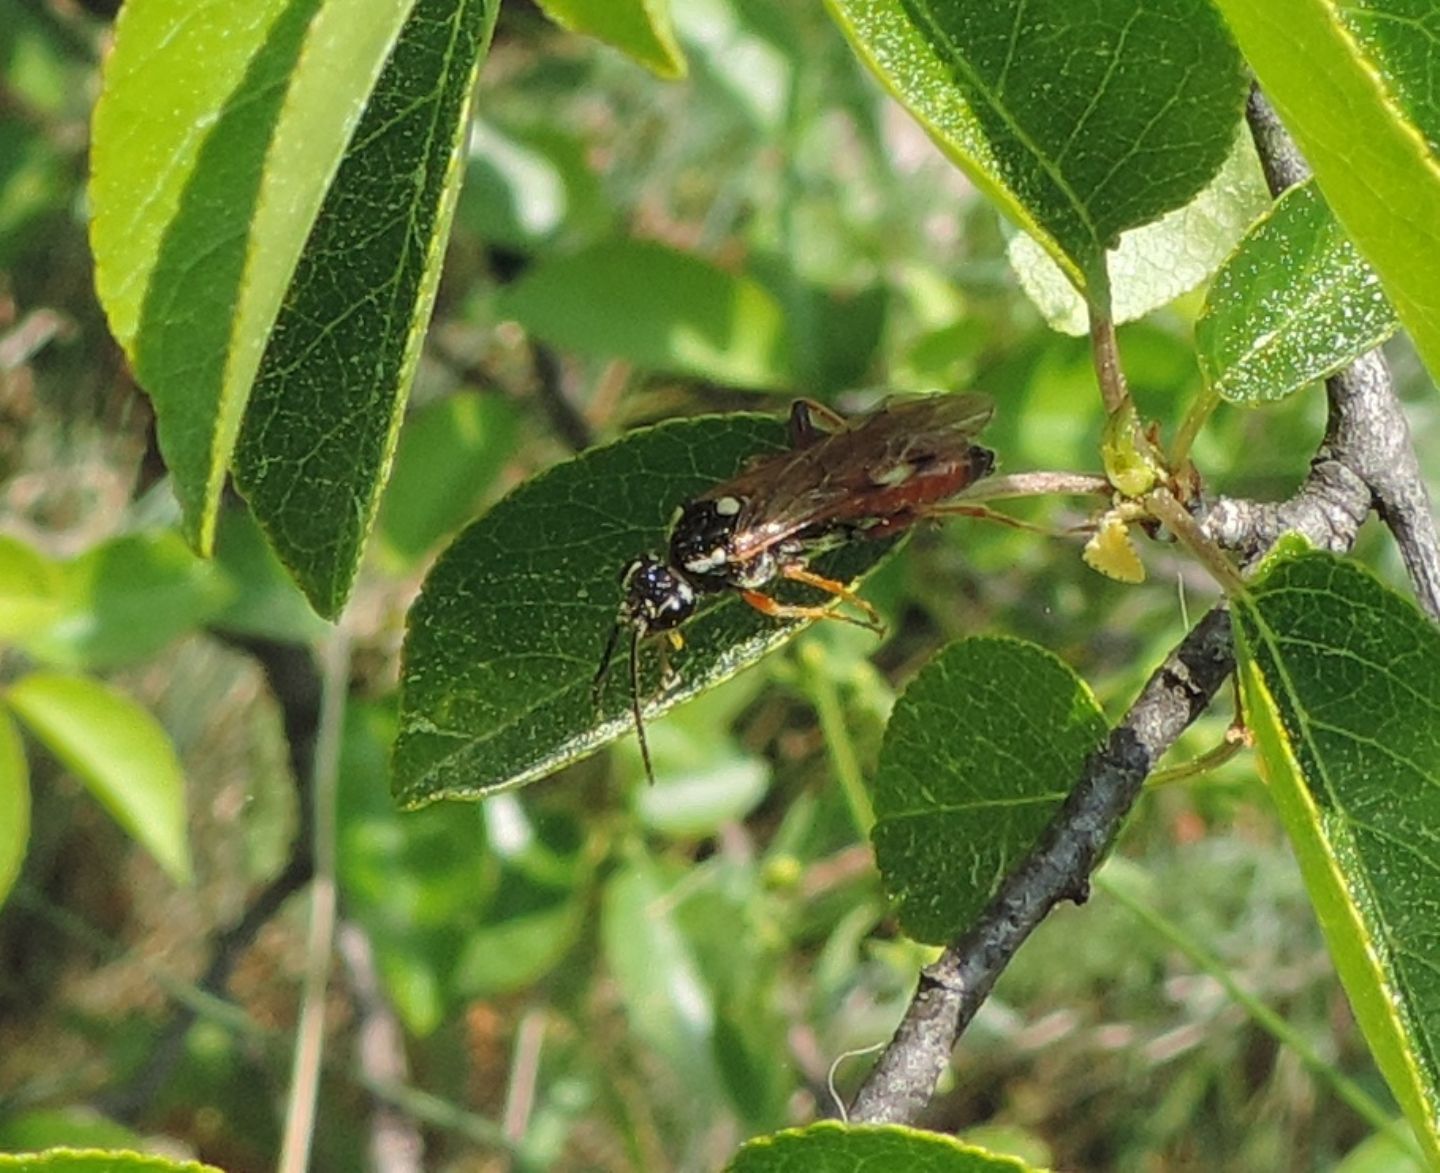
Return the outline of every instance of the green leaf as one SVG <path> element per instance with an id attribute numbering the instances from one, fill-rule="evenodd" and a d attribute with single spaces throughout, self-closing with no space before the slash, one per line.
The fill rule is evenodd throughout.
<path id="1" fill-rule="evenodd" d="M 435 564 L 409 614 L 402 677 L 402 709 L 394 761 L 394 792 L 398 801 L 413 806 L 445 797 L 475 798 L 541 777 L 633 730 L 623 650 L 607 679 L 598 713 L 591 704 L 591 684 L 620 605 L 619 573 L 638 554 L 663 549 L 674 509 L 696 493 L 734 474 L 747 458 L 784 447 L 784 427 L 774 418 L 740 414 L 679 421 L 640 431 L 554 468 L 524 484 L 463 532 Z M 642 649 L 642 690 L 650 718 L 742 669 L 793 635 L 803 623 L 774 621 L 726 593 L 685 625 L 685 650 L 673 659 L 683 679 L 659 697 L 659 660 L 651 648 Z M 822 573 L 848 581 L 874 564 L 887 546 L 860 542 L 818 561 Z"/>
<path id="2" fill-rule="evenodd" d="M 184 779 L 175 752 L 163 729 L 148 712 L 117 691 L 91 678 L 36 672 L 13 683 L 5 694 L 5 702 L 26 727 L 83 783 L 110 813 L 155 859 L 176 883 L 189 883 L 191 873 L 187 839 Z"/>
<path id="3" fill-rule="evenodd" d="M 363 926 L 375 950 L 376 964 L 391 1000 L 409 1031 L 425 1038 L 440 1025 L 453 1003 L 452 976 L 469 928 L 498 885 L 498 864 L 486 847 L 484 822 L 478 809 L 451 804 L 402 815 L 389 797 L 388 751 L 394 736 L 395 714 L 378 705 L 356 703 L 348 706 L 342 738 L 337 837 L 337 876 L 348 912 Z"/>
<path id="4" fill-rule="evenodd" d="M 1107 260 L 1112 299 L 1112 318 L 1117 324 L 1136 320 L 1200 285 L 1218 269 L 1249 227 L 1270 205 L 1271 199 L 1248 132 L 1242 131 L 1219 173 L 1194 200 L 1154 221 L 1123 233 Z M 1032 236 L 1017 232 L 1009 242 L 1008 257 L 1026 294 L 1053 328 L 1078 337 L 1089 333 L 1086 304 L 1059 267 Z"/>
<path id="5" fill-rule="evenodd" d="M 58 1147 L 115 1149 L 141 1146 L 143 1138 L 128 1128 L 88 1108 L 77 1104 L 63 1107 L 37 1108 L 6 1115 L 0 1122 L 0 1151 L 12 1153 L 29 1152 Z"/>
<path id="6" fill-rule="evenodd" d="M 624 359 L 647 371 L 696 376 L 735 386 L 762 389 L 787 388 L 791 383 L 791 345 L 784 317 L 776 299 L 754 279 L 725 272 L 701 258 L 646 241 L 611 240 L 570 255 L 543 260 L 500 296 L 497 311 L 518 321 L 529 333 L 563 349 L 597 357 Z"/>
<path id="7" fill-rule="evenodd" d="M 19 734 L 7 714 L 0 710 L 0 906 L 2 906 L 18 877 L 28 844 L 30 829 L 30 795 L 27 763 Z"/>
<path id="8" fill-rule="evenodd" d="M 1240 59 L 1207 0 L 1100 0 L 1080 6 L 1064 0 L 1010 0 L 997 4 L 969 0 L 827 0 L 828 6 L 861 57 L 947 154 L 1016 224 L 1036 238 L 1093 306 L 1109 305 L 1104 253 L 1126 232 L 1186 203 L 1212 179 L 1231 149 L 1246 85 Z"/>
<path id="9" fill-rule="evenodd" d="M 219 0 L 133 0 L 122 9 L 92 127 L 90 198 L 98 292 L 114 334 L 131 358 L 138 380 L 156 402 L 157 433 L 193 545 L 208 553 L 226 470 L 260 357 L 323 199 L 380 69 L 414 0 L 266 0 L 239 6 Z"/>
<path id="10" fill-rule="evenodd" d="M 1366 59 L 1376 64 L 1391 97 L 1403 108 L 1406 117 L 1424 137 L 1432 157 L 1440 147 L 1440 97 L 1433 84 L 1433 73 L 1440 60 L 1440 47 L 1437 43 L 1434 8 L 1423 0 L 1364 0 L 1335 7 L 1335 15 L 1355 39 Z"/>
<path id="11" fill-rule="evenodd" d="M 60 667 L 97 669 L 135 662 L 149 657 L 181 635 L 193 631 L 218 612 L 228 598 L 231 589 L 215 567 L 198 559 L 174 531 L 129 534 L 96 546 L 62 567 L 61 612 L 53 622 L 19 641 L 34 658 Z"/>
<path id="12" fill-rule="evenodd" d="M 249 510 L 241 502 L 231 502 L 219 516 L 215 562 L 231 589 L 225 605 L 209 618 L 208 626 L 225 631 L 300 644 L 315 643 L 329 631 L 329 624 L 317 616 L 269 546 Z"/>
<path id="13" fill-rule="evenodd" d="M 192 1161 L 181 1161 L 122 1150 L 56 1148 L 38 1153 L 0 1154 L 0 1171 L 13 1171 L 17 1173 L 225 1173 L 213 1166 Z"/>
<path id="14" fill-rule="evenodd" d="M 1264 772 L 1297 856 L 1339 974 L 1378 1065 L 1433 1163 L 1440 1164 L 1440 938 L 1435 911 L 1440 905 L 1440 865 L 1434 845 L 1440 838 L 1440 632 L 1413 607 L 1356 564 L 1309 550 L 1292 538 L 1269 560 L 1247 595 L 1234 601 L 1245 718 L 1256 737 Z"/>
<path id="15" fill-rule="evenodd" d="M 300 258 L 257 374 L 234 457 L 235 481 L 278 553 L 320 614 L 333 618 L 349 593 L 378 504 L 433 299 L 463 165 L 471 97 L 499 0 L 416 0 L 361 117 Z"/>
<path id="16" fill-rule="evenodd" d="M 1425 1173 L 1425 1166 L 1421 1164 L 1418 1153 L 1398 1139 L 1390 1131 L 1374 1132 L 1349 1151 L 1341 1161 L 1333 1167 L 1333 1173 Z M 1396 1127 L 1404 1127 L 1398 1121 Z"/>
<path id="17" fill-rule="evenodd" d="M 741 1147 L 726 1169 L 726 1173 L 796 1173 L 880 1173 L 887 1170 L 904 1170 L 916 1173 L 1022 1173 L 1033 1168 L 1017 1158 L 995 1155 L 948 1136 L 897 1125 L 847 1125 L 831 1120 L 752 1139 Z"/>
<path id="18" fill-rule="evenodd" d="M 58 618 L 63 608 L 62 595 L 63 574 L 60 568 L 38 551 L 15 538 L 0 533 L 0 639 L 8 640 L 33 633 Z"/>
<path id="19" fill-rule="evenodd" d="M 1063 662 L 1042 648 L 1013 639 L 977 638 L 951 644 L 925 666 L 897 702 L 883 742 L 873 788 L 877 822 L 872 833 L 878 865 L 907 935 L 936 944 L 952 938 L 969 924 L 1019 857 L 1028 851 L 1081 772 L 1085 758 L 1103 739 L 1107 726 L 1089 690 Z"/>
<path id="20" fill-rule="evenodd" d="M 1416 6 L 1397 0 L 1343 7 L 1330 0 L 1216 0 L 1267 95 L 1313 169 L 1320 188 L 1340 224 L 1375 271 L 1433 377 L 1440 373 L 1440 272 L 1432 261 L 1440 251 L 1440 166 L 1433 143 L 1440 137 L 1433 96 L 1417 102 L 1439 60 L 1434 39 L 1415 26 Z M 1409 43 L 1402 60 L 1394 52 L 1401 43 Z M 1375 34 L 1386 23 L 1391 29 L 1383 38 Z"/>
<path id="21" fill-rule="evenodd" d="M 484 241 L 527 253 L 567 241 L 577 245 L 611 234 L 615 214 L 587 158 L 584 139 L 550 124 L 528 125 L 477 119 L 473 126 L 467 171 L 456 210 L 456 226 Z"/>
<path id="22" fill-rule="evenodd" d="M 630 861 L 611 877 L 603 893 L 600 930 L 605 959 L 625 1007 L 631 1033 L 665 1059 L 675 1076 L 683 1076 L 687 1102 L 708 1102 L 718 1089 L 719 1080 L 712 1049 L 715 1021 L 714 995 L 704 982 L 686 939 L 675 923 L 676 902 L 673 884 L 666 881 L 655 862 L 643 857 Z"/>
<path id="23" fill-rule="evenodd" d="M 1232 402 L 1251 403 L 1277 400 L 1342 368 L 1392 335 L 1399 325 L 1377 279 L 1336 222 L 1312 181 L 1288 190 L 1249 232 L 1214 280 L 1196 328 L 1196 343 L 1201 370 L 1210 388 Z"/>
<path id="24" fill-rule="evenodd" d="M 503 464 L 514 451 L 520 421 L 513 406 L 498 396 L 465 391 L 428 406 L 406 422 L 397 450 L 394 468 L 384 495 L 377 524 L 377 546 L 389 569 L 398 573 L 414 565 L 442 539 L 455 533 L 474 513 L 483 493 L 494 481 Z"/>
<path id="25" fill-rule="evenodd" d="M 563 28 L 595 37 L 619 49 L 660 77 L 668 79 L 683 77 L 686 73 L 684 56 L 676 40 L 670 17 L 669 0 L 538 0 L 540 7 L 549 17 Z"/>

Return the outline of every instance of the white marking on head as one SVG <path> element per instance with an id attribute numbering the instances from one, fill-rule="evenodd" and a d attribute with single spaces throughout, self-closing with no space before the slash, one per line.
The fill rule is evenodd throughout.
<path id="1" fill-rule="evenodd" d="M 724 496 L 715 500 L 714 504 L 715 512 L 721 516 L 728 517 L 737 515 L 742 507 L 741 501 L 733 496 Z"/>

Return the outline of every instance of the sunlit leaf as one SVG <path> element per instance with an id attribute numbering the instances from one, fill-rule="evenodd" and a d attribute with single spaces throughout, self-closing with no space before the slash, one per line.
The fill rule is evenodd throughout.
<path id="1" fill-rule="evenodd" d="M 685 60 L 674 34 L 670 18 L 670 0 L 539 0 L 539 6 L 558 24 L 567 29 L 593 36 L 619 49 L 663 78 L 678 78 L 685 74 Z"/>
<path id="2" fill-rule="evenodd" d="M 1396 311 L 1433 376 L 1440 372 L 1440 270 L 1432 261 L 1440 250 L 1440 162 L 1434 145 L 1440 138 L 1440 121 L 1431 80 L 1440 61 L 1436 38 L 1417 24 L 1430 10 L 1405 0 L 1367 0 L 1366 4 L 1340 5 L 1330 0 L 1218 0 L 1218 5 L 1265 92 L 1303 152 L 1332 211 L 1362 256 L 1375 269 Z"/>
<path id="3" fill-rule="evenodd" d="M 1242 131 L 1219 173 L 1193 200 L 1152 222 L 1124 232 L 1107 257 L 1113 321 L 1120 323 L 1136 320 L 1176 299 L 1208 279 L 1228 256 L 1252 222 L 1270 205 L 1270 196 L 1248 132 Z M 1085 301 L 1036 239 L 1025 233 L 1015 233 L 1006 252 L 1027 295 L 1053 328 L 1078 337 L 1087 334 L 1089 326 Z"/>
<path id="4" fill-rule="evenodd" d="M 211 1165 L 119 1150 L 56 1148 L 37 1153 L 0 1154 L 0 1171 L 14 1171 L 18 1173 L 225 1173 Z"/>
<path id="5" fill-rule="evenodd" d="M 322 201 L 376 79 L 414 0 L 263 0 L 238 6 L 219 0 L 131 0 L 122 10 L 93 121 L 89 194 L 98 291 L 113 332 L 132 359 L 138 380 L 155 401 L 158 435 L 192 542 L 208 552 L 227 466 L 262 351 Z"/>
<path id="6" fill-rule="evenodd" d="M 18 732 L 7 714 L 0 709 L 0 906 L 4 903 L 19 874 L 29 840 L 30 828 L 30 798 L 28 766 Z"/>
<path id="7" fill-rule="evenodd" d="M 998 4 L 971 0 L 826 0 L 861 57 L 941 147 L 1015 223 L 1036 237 L 1093 305 L 1108 306 L 1105 254 L 1122 233 L 1183 205 L 1212 179 L 1231 149 L 1246 84 L 1239 58 L 1207 0 L 1104 0 L 1079 6 L 1066 0 L 1010 0 Z"/>
<path id="8" fill-rule="evenodd" d="M 992 1154 L 946 1135 L 895 1125 L 846 1125 L 830 1120 L 749 1140 L 726 1167 L 726 1173 L 793 1173 L 802 1169 L 809 1173 L 869 1173 L 873 1171 L 904 1170 L 916 1173 L 1024 1173 L 1033 1168 L 1017 1158 Z"/>
<path id="9" fill-rule="evenodd" d="M 1216 276 L 1195 331 L 1200 369 L 1212 389 L 1231 401 L 1250 403 L 1279 399 L 1345 366 L 1392 335 L 1399 325 L 1375 275 L 1335 221 L 1317 188 L 1310 181 L 1283 194 L 1267 217 L 1256 224 Z"/>
<path id="10" fill-rule="evenodd" d="M 145 710 L 114 689 L 90 678 L 52 673 L 33 673 L 8 686 L 4 701 L 31 733 L 89 789 L 128 833 L 148 851 L 175 882 L 188 884 L 191 872 L 186 827 L 185 782 L 173 747 L 161 725 Z"/>
<path id="11" fill-rule="evenodd" d="M 1254 733 L 1269 786 L 1298 856 L 1309 893 L 1358 1021 L 1381 1070 L 1433 1163 L 1440 1163 L 1440 924 L 1433 912 L 1440 904 L 1440 799 L 1440 631 L 1408 601 L 1393 593 L 1363 568 L 1290 542 L 1273 556 L 1248 594 L 1234 600 L 1245 716 Z"/>
<path id="12" fill-rule="evenodd" d="M 309 235 L 258 370 L 234 456 L 235 481 L 278 553 L 320 614 L 333 618 L 347 599 L 384 483 L 433 300 L 465 157 L 471 98 L 499 0 L 416 0 L 374 87 Z"/>
<path id="13" fill-rule="evenodd" d="M 1058 658 L 1036 646 L 1012 639 L 976 638 L 952 644 L 926 665 L 897 702 L 884 739 L 873 787 L 876 823 L 872 833 L 877 863 L 906 933 L 920 941 L 945 942 L 969 924 L 1014 864 L 1033 844 L 1106 732 L 1106 723 L 1087 687 Z"/>
<path id="14" fill-rule="evenodd" d="M 653 861 L 641 858 L 627 864 L 607 881 L 603 898 L 600 930 L 607 966 L 618 987 L 627 1015 L 629 1031 L 665 1059 L 675 1074 L 684 1076 L 686 1097 L 703 1102 L 716 1092 L 719 1079 L 711 1050 L 715 1021 L 713 995 L 704 983 L 688 943 L 676 924 L 672 888 Z"/>
<path id="15" fill-rule="evenodd" d="M 63 607 L 61 595 L 63 574 L 58 566 L 38 551 L 16 538 L 0 534 L 0 640 L 32 634 L 58 617 Z"/>

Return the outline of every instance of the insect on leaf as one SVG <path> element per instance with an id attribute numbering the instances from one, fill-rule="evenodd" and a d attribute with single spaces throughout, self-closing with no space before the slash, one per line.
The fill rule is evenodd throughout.
<path id="1" fill-rule="evenodd" d="M 399 802 L 414 806 L 445 797 L 477 797 L 537 779 L 631 731 L 629 683 L 623 670 L 611 672 L 596 712 L 590 688 L 621 603 L 620 573 L 636 555 L 663 550 L 676 507 L 733 475 L 751 457 L 787 447 L 783 423 L 772 417 L 740 414 L 672 422 L 635 433 L 549 470 L 521 486 L 463 532 L 435 565 L 410 613 L 402 674 L 402 708 L 395 754 L 394 791 Z M 646 709 L 651 716 L 738 671 L 790 637 L 804 623 L 769 619 L 726 592 L 704 606 L 683 629 L 685 648 L 671 658 L 681 681 Z M 887 542 L 857 542 L 817 560 L 816 569 L 837 579 L 850 580 L 875 564 L 889 546 Z M 642 647 L 642 695 L 650 699 L 660 691 L 660 667 L 654 647 Z M 796 601 L 815 601 L 814 593 L 798 587 L 775 594 Z"/>

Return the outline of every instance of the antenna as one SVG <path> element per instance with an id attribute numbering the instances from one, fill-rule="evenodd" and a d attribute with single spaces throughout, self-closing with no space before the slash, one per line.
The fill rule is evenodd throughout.
<path id="1" fill-rule="evenodd" d="M 632 629 L 629 657 L 632 710 L 643 762 L 648 781 L 652 785 L 656 782 L 645 731 L 640 696 L 639 648 L 641 634 L 638 626 Z"/>

